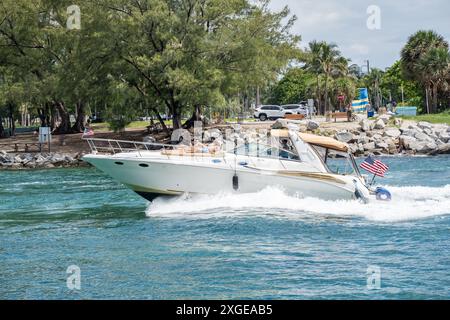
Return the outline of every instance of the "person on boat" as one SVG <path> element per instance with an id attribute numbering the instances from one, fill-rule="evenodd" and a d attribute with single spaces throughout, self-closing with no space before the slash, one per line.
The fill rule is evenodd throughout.
<path id="1" fill-rule="evenodd" d="M 280 158 L 289 159 L 289 154 L 290 146 L 288 144 L 288 139 L 282 139 L 281 142 L 281 146 L 280 150 L 279 155 Z"/>

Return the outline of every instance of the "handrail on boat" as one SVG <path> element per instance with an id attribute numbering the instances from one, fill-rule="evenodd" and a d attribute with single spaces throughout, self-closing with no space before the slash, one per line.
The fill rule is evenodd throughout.
<path id="1" fill-rule="evenodd" d="M 132 152 L 138 152 L 139 156 L 141 151 L 157 150 L 164 149 L 174 149 L 178 147 L 177 145 L 148 142 L 131 141 L 123 140 L 108 139 L 96 138 L 83 138 L 88 144 L 90 148 L 92 153 L 99 153 L 103 152 L 115 154 L 117 153 Z"/>

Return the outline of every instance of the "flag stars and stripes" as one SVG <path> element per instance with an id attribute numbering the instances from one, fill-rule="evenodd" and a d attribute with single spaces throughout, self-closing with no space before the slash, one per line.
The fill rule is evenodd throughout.
<path id="1" fill-rule="evenodd" d="M 388 172 L 389 168 L 387 165 L 380 161 L 372 158 L 370 155 L 367 159 L 365 159 L 363 163 L 361 163 L 360 167 L 365 170 L 375 175 L 380 177 L 384 177 L 387 172 Z"/>

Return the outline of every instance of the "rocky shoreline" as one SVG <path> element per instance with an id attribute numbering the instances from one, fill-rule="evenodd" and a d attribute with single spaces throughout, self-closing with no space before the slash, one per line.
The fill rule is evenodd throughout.
<path id="1" fill-rule="evenodd" d="M 433 124 L 426 122 L 405 122 L 401 119 L 392 117 L 388 115 L 384 115 L 372 120 L 360 118 L 356 123 L 359 125 L 351 125 L 352 129 L 339 130 L 335 128 L 326 128 L 327 126 L 312 120 L 295 121 L 280 119 L 271 127 L 275 129 L 296 125 L 301 132 L 307 132 L 319 135 L 331 137 L 348 144 L 350 152 L 359 157 L 370 155 L 384 156 L 388 155 L 397 156 L 404 155 L 408 156 L 450 154 L 450 127 L 446 124 Z M 77 167 L 86 167 L 90 165 L 82 160 L 83 152 L 73 154 L 67 153 L 8 153 L 0 150 L 0 170 L 43 169 Z"/>
<path id="2" fill-rule="evenodd" d="M 411 156 L 418 155 L 429 155 L 450 154 L 450 127 L 446 124 L 433 124 L 426 122 L 410 122 L 404 123 L 403 119 L 395 118 L 389 115 L 384 115 L 372 120 L 359 118 L 357 127 L 349 130 L 341 130 L 322 128 L 320 124 L 312 120 L 296 122 L 300 131 L 313 133 L 334 138 L 349 145 L 350 152 L 357 156 L 380 155 L 407 155 Z M 283 122 L 286 120 L 279 120 L 272 128 L 285 127 L 289 124 Z"/>
<path id="3" fill-rule="evenodd" d="M 0 170 L 12 170 L 35 169 L 67 168 L 88 166 L 90 165 L 81 159 L 84 154 L 80 153 L 74 154 L 48 153 L 19 153 L 15 154 L 7 153 L 4 151 L 0 151 Z"/>
<path id="4" fill-rule="evenodd" d="M 365 156 L 370 154 L 379 155 L 397 155 L 401 154 L 410 155 L 431 155 L 446 154 L 450 153 L 450 127 L 445 124 L 432 124 L 427 122 L 403 123 L 402 119 L 394 118 L 385 114 L 376 120 L 361 120 L 357 129 L 350 132 L 337 132 L 334 137 L 340 141 L 348 143 L 351 152 L 357 156 Z"/>

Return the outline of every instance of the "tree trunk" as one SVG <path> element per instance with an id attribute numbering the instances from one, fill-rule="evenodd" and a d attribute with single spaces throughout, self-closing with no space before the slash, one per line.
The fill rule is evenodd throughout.
<path id="1" fill-rule="evenodd" d="M 9 112 L 10 130 L 10 134 L 11 136 L 15 136 L 15 127 L 14 110 L 14 106 L 11 102 L 9 105 Z"/>
<path id="2" fill-rule="evenodd" d="M 426 94 L 425 96 L 426 102 L 427 114 L 430 114 L 430 96 L 431 88 L 429 84 L 427 84 L 425 90 L 426 90 Z"/>
<path id="3" fill-rule="evenodd" d="M 55 129 L 56 125 L 57 116 L 58 114 L 57 109 L 54 102 L 53 104 L 52 102 L 51 106 L 50 113 L 50 127 L 52 132 Z"/>
<path id="4" fill-rule="evenodd" d="M 196 121 L 202 121 L 201 109 L 200 105 L 195 105 L 193 113 L 191 117 L 183 124 L 183 128 L 185 129 L 189 129 L 193 127 Z"/>
<path id="5" fill-rule="evenodd" d="M 158 119 L 158 120 L 160 123 L 162 127 L 164 132 L 168 135 L 170 135 L 170 132 L 161 116 L 157 110 L 156 109 L 152 109 L 152 110 Z"/>
<path id="6" fill-rule="evenodd" d="M 438 88 L 436 84 L 433 84 L 433 88 L 432 93 L 433 97 L 432 101 L 433 101 L 432 109 L 432 113 L 437 113 L 438 111 Z"/>
<path id="7" fill-rule="evenodd" d="M 182 128 L 181 119 L 181 111 L 178 104 L 177 103 L 173 103 L 172 106 L 172 113 L 173 129 L 175 130 L 180 129 Z"/>
<path id="8" fill-rule="evenodd" d="M 55 134 L 67 134 L 71 133 L 70 122 L 70 115 L 65 106 L 63 102 L 55 102 L 55 106 L 58 110 L 61 121 L 58 127 L 55 131 Z"/>
<path id="9" fill-rule="evenodd" d="M 38 116 L 41 122 L 41 127 L 46 127 L 46 122 L 45 109 L 43 108 L 38 108 Z"/>
<path id="10" fill-rule="evenodd" d="M 72 126 L 72 131 L 75 133 L 80 133 L 84 132 L 85 126 L 85 116 L 84 103 L 81 101 L 79 101 L 76 105 L 77 114 L 76 121 L 73 127 Z"/>
<path id="11" fill-rule="evenodd" d="M 40 119 L 41 123 L 41 127 L 49 127 L 50 125 L 49 105 L 49 104 L 50 103 L 46 103 L 40 108 L 38 108 L 38 115 Z"/>
<path id="12" fill-rule="evenodd" d="M 318 105 L 317 108 L 318 113 L 323 114 L 324 114 L 324 110 L 322 110 L 321 98 L 320 89 L 320 79 L 318 75 L 317 77 L 317 89 L 316 93 Z"/>
<path id="13" fill-rule="evenodd" d="M 0 114 L 0 138 L 4 137 L 4 130 L 3 123 L 3 119 Z"/>
<path id="14" fill-rule="evenodd" d="M 324 87 L 325 93 L 325 98 L 324 111 L 325 115 L 328 111 L 328 75 L 326 75 L 325 78 L 325 89 Z"/>

